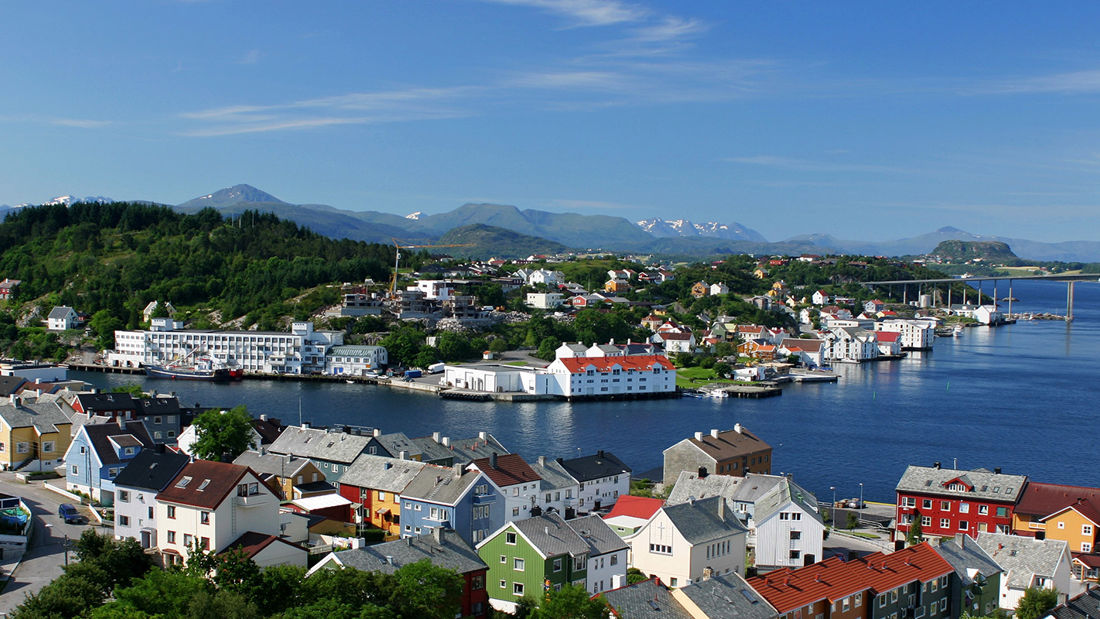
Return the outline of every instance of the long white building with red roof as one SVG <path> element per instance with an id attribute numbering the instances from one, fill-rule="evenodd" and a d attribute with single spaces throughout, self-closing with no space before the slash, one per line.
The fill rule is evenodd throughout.
<path id="1" fill-rule="evenodd" d="M 558 358 L 544 370 L 554 378 L 548 384 L 552 394 L 568 397 L 593 397 L 617 395 L 646 395 L 676 391 L 675 368 L 665 355 L 629 355 L 631 356 Z"/>

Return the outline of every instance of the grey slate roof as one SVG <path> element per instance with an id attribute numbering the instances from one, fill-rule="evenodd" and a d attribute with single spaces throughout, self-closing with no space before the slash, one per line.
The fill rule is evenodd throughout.
<path id="1" fill-rule="evenodd" d="M 413 438 L 412 441 L 421 454 L 421 461 L 428 462 L 444 461 L 449 460 L 453 461 L 454 453 L 448 448 L 438 443 L 431 437 L 420 437 L 418 438 Z"/>
<path id="2" fill-rule="evenodd" d="M 422 462 L 362 454 L 355 461 L 347 470 L 340 480 L 340 484 L 401 494 L 419 473 L 428 465 Z"/>
<path id="3" fill-rule="evenodd" d="M 371 437 L 339 432 L 330 432 L 320 429 L 292 426 L 285 429 L 269 447 L 271 452 L 345 464 L 351 464 L 364 450 Z"/>
<path id="4" fill-rule="evenodd" d="M 1027 476 L 992 473 L 986 469 L 958 470 L 910 465 L 895 488 L 899 492 L 926 494 L 964 498 L 992 500 L 1013 503 L 1017 501 L 1027 481 Z M 947 487 L 955 478 L 973 487 L 972 491 L 951 490 Z"/>
<path id="5" fill-rule="evenodd" d="M 27 427 L 34 427 L 39 434 L 58 432 L 58 425 L 70 424 L 70 421 L 59 406 L 53 402 L 37 402 L 35 403 L 22 403 L 17 406 L 7 403 L 0 407 L 0 416 L 6 424 L 14 428 Z"/>
<path id="6" fill-rule="evenodd" d="M 329 349 L 329 356 L 367 357 L 372 355 L 380 349 L 385 349 L 381 346 L 365 345 L 343 345 L 339 346 L 335 346 Z"/>
<path id="7" fill-rule="evenodd" d="M 719 505 L 725 500 L 720 497 L 709 498 L 676 505 L 667 505 L 662 508 L 669 519 L 684 538 L 693 545 L 705 544 L 728 536 L 736 532 L 746 533 L 747 529 L 741 523 L 732 509 L 724 508 L 724 517 L 719 518 Z"/>
<path id="8" fill-rule="evenodd" d="M 972 574 L 989 578 L 1003 570 L 974 539 L 964 534 L 958 534 L 955 538 L 947 539 L 941 539 L 940 543 L 934 547 L 938 554 L 951 564 L 963 585 L 968 586 L 974 583 L 975 579 Z"/>
<path id="9" fill-rule="evenodd" d="M 111 445 L 113 437 L 132 437 L 136 442 L 128 440 L 125 442 L 136 445 L 138 443 L 148 448 L 154 445 L 143 422 L 139 421 L 133 421 L 125 422 L 125 428 L 113 421 L 101 424 L 86 424 L 82 426 L 82 431 L 86 433 L 93 449 L 104 466 L 121 462 Z M 115 443 L 119 442 L 116 438 Z"/>
<path id="10" fill-rule="evenodd" d="M 1049 614 L 1058 619 L 1094 619 L 1100 616 L 1100 589 L 1093 588 L 1061 605 L 1052 610 Z"/>
<path id="11" fill-rule="evenodd" d="M 754 505 L 754 521 L 762 522 L 792 502 L 799 506 L 802 510 L 820 523 L 825 524 L 818 510 L 818 504 L 815 496 L 793 482 L 788 478 L 783 477 L 772 489 L 757 500 Z"/>
<path id="12" fill-rule="evenodd" d="M 755 502 L 774 489 L 776 485 L 781 483 L 784 477 L 776 475 L 748 473 L 736 490 L 734 494 L 734 500 L 738 502 L 753 503 L 755 506 Z"/>
<path id="13" fill-rule="evenodd" d="M 437 542 L 432 533 L 365 547 L 358 549 L 335 552 L 335 556 L 344 566 L 364 571 L 375 571 L 391 574 L 402 567 L 426 559 L 430 561 L 436 566 L 454 570 L 461 574 L 487 569 L 488 567 L 480 558 L 476 551 L 464 542 L 454 531 L 440 530 L 441 538 Z"/>
<path id="14" fill-rule="evenodd" d="M 744 478 L 727 475 L 708 475 L 700 479 L 697 473 L 686 471 L 681 471 L 667 500 L 667 504 L 677 504 L 687 502 L 689 498 L 702 499 L 720 495 L 731 501 Z"/>
<path id="15" fill-rule="evenodd" d="M 777 617 L 779 613 L 738 574 L 731 572 L 698 582 L 694 582 L 682 588 L 680 592 L 689 598 L 707 617 L 735 619 L 768 619 Z"/>
<path id="16" fill-rule="evenodd" d="M 511 453 L 491 434 L 487 434 L 485 438 L 476 437 L 464 439 L 451 439 L 451 450 L 454 454 L 454 464 L 467 464 L 477 459 L 488 457 L 495 451 L 499 456 Z"/>
<path id="17" fill-rule="evenodd" d="M 117 475 L 114 481 L 115 486 L 141 489 L 158 492 L 164 489 L 178 474 L 191 459 L 185 454 L 169 451 L 160 453 L 152 449 L 144 449 Z"/>
<path id="18" fill-rule="evenodd" d="M 534 472 L 541 478 L 540 485 L 540 490 L 544 491 L 557 490 L 577 485 L 578 483 L 556 460 L 550 459 L 544 459 L 545 464 L 541 464 L 537 461 L 528 463 Z"/>
<path id="19" fill-rule="evenodd" d="M 1047 539 L 1041 540 L 1019 536 L 996 533 L 980 532 L 976 542 L 1005 572 L 1005 581 L 1010 589 L 1023 589 L 1032 586 L 1035 575 L 1051 579 L 1062 560 L 1068 560 L 1068 546 L 1065 541 Z"/>
<path id="20" fill-rule="evenodd" d="M 273 475 L 281 477 L 291 477 L 309 463 L 308 459 L 285 455 L 270 453 L 262 453 L 250 450 L 245 450 L 232 463 L 249 467 L 255 472 L 262 475 Z"/>
<path id="21" fill-rule="evenodd" d="M 631 473 L 631 469 L 611 452 L 600 450 L 597 454 L 590 456 L 584 456 L 567 460 L 557 459 L 558 463 L 574 478 L 580 482 L 585 482 L 618 475 Z"/>
<path id="22" fill-rule="evenodd" d="M 596 556 L 629 549 L 629 545 L 606 524 L 599 515 L 590 515 L 566 521 L 566 524 L 584 540 L 589 546 L 589 555 Z"/>
<path id="23" fill-rule="evenodd" d="M 558 515 L 554 513 L 547 513 L 522 520 L 515 521 L 510 524 L 520 531 L 543 556 L 547 558 L 567 554 L 571 556 L 577 556 L 589 553 L 590 549 L 589 543 L 583 538 Z"/>
<path id="24" fill-rule="evenodd" d="M 465 471 L 460 476 L 455 474 L 454 468 L 426 465 L 403 490 L 402 497 L 421 500 L 448 505 L 454 505 L 470 488 L 477 480 L 485 478 L 480 471 Z"/>
<path id="25" fill-rule="evenodd" d="M 395 432 L 393 433 L 383 434 L 373 437 L 376 442 L 392 456 L 396 458 L 403 451 L 407 452 L 408 457 L 412 457 L 421 454 L 419 448 L 408 436 L 401 432 Z"/>
<path id="26" fill-rule="evenodd" d="M 665 587 L 657 583 L 655 579 L 651 579 L 636 584 L 603 592 L 601 595 L 609 606 L 614 609 L 618 617 L 625 619 L 643 619 L 647 618 L 660 619 L 692 619 L 691 615 L 673 598 Z"/>
<path id="27" fill-rule="evenodd" d="M 6 397 L 16 392 L 23 384 L 27 382 L 25 378 L 18 376 L 0 376 L 0 396 Z"/>
<path id="28" fill-rule="evenodd" d="M 65 306 L 56 306 L 51 309 L 47 319 L 64 319 L 69 313 L 71 311 L 75 312 L 71 307 Z"/>

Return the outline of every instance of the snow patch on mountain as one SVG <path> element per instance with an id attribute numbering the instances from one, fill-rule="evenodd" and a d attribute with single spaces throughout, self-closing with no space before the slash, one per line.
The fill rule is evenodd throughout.
<path id="1" fill-rule="evenodd" d="M 422 215 L 422 211 L 416 211 L 405 216 L 405 219 L 412 220 L 420 220 Z"/>
<path id="2" fill-rule="evenodd" d="M 685 219 L 665 220 L 661 218 L 652 218 L 635 222 L 641 229 L 657 237 L 697 237 L 718 238 L 730 240 L 745 240 L 761 242 L 765 242 L 764 237 L 754 230 L 736 222 L 729 224 L 717 222 L 706 222 L 698 223 Z"/>

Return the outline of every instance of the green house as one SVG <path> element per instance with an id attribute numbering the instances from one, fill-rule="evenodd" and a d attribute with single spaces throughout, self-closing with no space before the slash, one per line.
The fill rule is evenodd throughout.
<path id="1" fill-rule="evenodd" d="M 1003 570 L 991 556 L 972 538 L 964 534 L 959 534 L 952 538 L 941 538 L 934 549 L 954 568 L 957 577 L 951 580 L 951 611 L 953 616 L 967 613 L 973 616 L 982 616 L 991 615 L 999 606 L 1000 581 L 1003 576 Z"/>
<path id="2" fill-rule="evenodd" d="M 509 522 L 477 545 L 478 554 L 489 567 L 486 584 L 492 607 L 509 612 L 514 612 L 519 601 L 525 596 L 538 597 L 551 588 L 558 590 L 569 583 L 585 587 L 587 576 L 587 561 L 590 545 L 554 512 L 522 520 Z"/>

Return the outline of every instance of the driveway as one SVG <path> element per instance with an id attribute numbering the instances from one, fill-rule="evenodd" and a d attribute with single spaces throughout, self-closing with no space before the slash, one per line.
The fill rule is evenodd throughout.
<path id="1" fill-rule="evenodd" d="M 0 614 L 8 614 L 25 599 L 28 594 L 35 593 L 62 573 L 62 567 L 65 562 L 64 546 L 66 535 L 70 542 L 78 538 L 89 525 L 66 525 L 57 514 L 59 504 L 69 500 L 44 488 L 42 482 L 22 483 L 11 473 L 0 473 L 0 492 L 21 497 L 33 513 L 34 529 L 30 545 L 21 562 L 12 574 L 0 594 Z M 87 518 L 89 513 L 87 507 L 79 506 L 81 513 Z M 10 570 L 11 564 L 5 563 L 4 567 Z M 68 560 L 74 560 L 71 551 Z M 51 480 L 56 484 L 64 480 Z"/>

